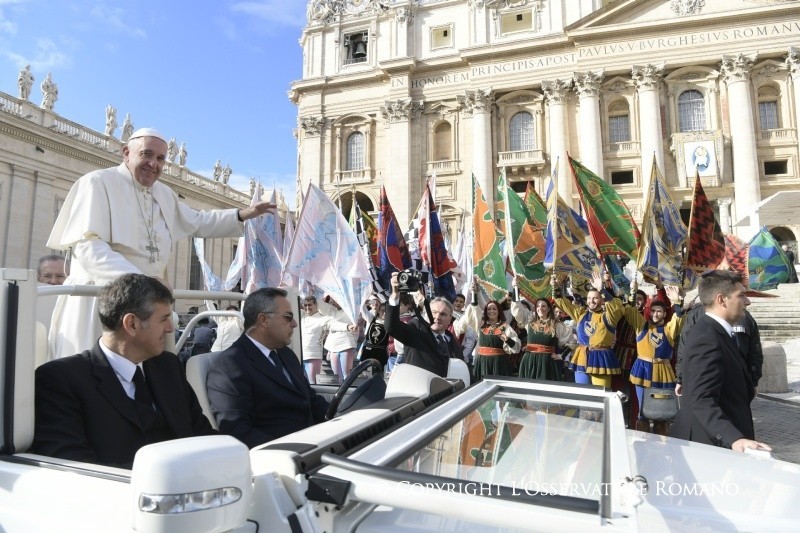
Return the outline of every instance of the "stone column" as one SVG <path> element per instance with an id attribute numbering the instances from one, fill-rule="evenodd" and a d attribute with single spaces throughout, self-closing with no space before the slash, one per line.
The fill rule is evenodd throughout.
<path id="1" fill-rule="evenodd" d="M 390 191 L 390 197 L 398 199 L 396 211 L 399 220 L 407 220 L 418 201 L 418 196 L 413 196 L 409 194 L 408 186 L 412 181 L 410 166 L 411 158 L 410 150 L 411 146 L 411 118 L 417 116 L 422 106 L 422 102 L 415 102 L 409 97 L 385 102 L 380 109 L 381 114 L 388 125 L 388 139 L 387 168 L 391 170 L 391 179 L 387 187 Z M 394 207 L 395 200 L 392 201 Z"/>
<path id="2" fill-rule="evenodd" d="M 396 31 L 396 35 L 394 55 L 396 57 L 406 57 L 411 55 L 408 44 L 408 27 L 412 20 L 412 13 L 409 5 L 405 7 L 399 7 L 395 9 Z"/>
<path id="3" fill-rule="evenodd" d="M 732 233 L 732 225 L 731 220 L 730 207 L 732 202 L 732 198 L 721 198 L 717 201 L 719 206 L 719 221 L 722 233 Z"/>
<path id="4" fill-rule="evenodd" d="M 793 96 L 795 127 L 800 129 L 800 48 L 796 47 L 790 47 L 788 55 L 786 60 L 786 64 L 790 72 L 793 89 Z"/>
<path id="5" fill-rule="evenodd" d="M 301 150 L 302 166 L 301 186 L 305 189 L 309 182 L 321 187 L 323 183 L 321 161 L 322 163 L 322 145 L 324 137 L 323 132 L 325 127 L 326 121 L 325 117 L 311 115 L 300 119 L 300 124 L 299 141 Z"/>
<path id="6" fill-rule="evenodd" d="M 551 166 L 558 161 L 557 178 L 559 194 L 569 205 L 573 205 L 572 197 L 573 185 L 573 179 L 568 160 L 568 153 L 567 108 L 566 97 L 569 92 L 571 81 L 567 80 L 542 81 L 542 89 L 545 95 L 549 111 L 549 151 Z"/>
<path id="7" fill-rule="evenodd" d="M 485 195 L 491 211 L 493 212 L 494 186 L 495 182 L 492 157 L 494 153 L 491 138 L 491 111 L 494 100 L 493 89 L 485 89 L 469 90 L 462 96 L 458 96 L 458 100 L 468 114 L 472 114 L 472 137 L 473 141 L 472 160 L 472 172 L 475 176 Z"/>
<path id="8" fill-rule="evenodd" d="M 760 172 L 757 155 L 756 127 L 751 95 L 749 74 L 757 54 L 741 54 L 723 55 L 721 70 L 727 86 L 733 161 L 734 183 L 735 222 L 750 215 L 749 225 L 736 227 L 738 236 L 744 240 L 749 240 L 760 228 L 759 214 L 754 209 L 761 198 L 760 191 Z"/>
<path id="9" fill-rule="evenodd" d="M 654 156 L 661 175 L 665 175 L 664 150 L 662 132 L 660 97 L 660 90 L 663 74 L 664 65 L 647 64 L 643 66 L 632 66 L 632 77 L 636 86 L 639 102 L 640 145 L 643 200 L 642 205 L 646 205 L 649 192 L 652 165 Z"/>
<path id="10" fill-rule="evenodd" d="M 605 179 L 600 116 L 600 87 L 603 77 L 603 70 L 594 72 L 579 72 L 574 74 L 575 89 L 579 96 L 580 111 L 579 116 L 580 131 L 579 140 L 580 156 L 582 164 L 590 170 L 596 173 L 601 179 Z"/>

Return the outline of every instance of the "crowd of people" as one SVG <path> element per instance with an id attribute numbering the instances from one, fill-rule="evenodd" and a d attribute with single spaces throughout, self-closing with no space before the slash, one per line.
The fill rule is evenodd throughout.
<path id="1" fill-rule="evenodd" d="M 475 296 L 468 305 L 463 294 L 451 300 L 402 291 L 395 272 L 388 298 L 371 298 L 363 310 L 361 323 L 353 323 L 333 298 L 305 297 L 301 316 L 296 316 L 285 290 L 266 287 L 248 295 L 241 310 L 243 318 L 220 321 L 215 338 L 195 336 L 195 343 L 212 352 L 206 390 L 218 429 L 253 447 L 323 421 L 329 403 L 312 388 L 326 356 L 339 380 L 347 377 L 357 357 L 375 359 L 391 373 L 400 364 L 414 365 L 444 378 L 453 358 L 467 362 L 476 381 L 492 375 L 578 383 L 631 392 L 627 417 L 632 428 L 651 429 L 640 410 L 648 388 L 674 391 L 684 397 L 670 431 L 672 436 L 738 450 L 770 448 L 755 440 L 750 405 L 762 370 L 757 326 L 745 309 L 750 303 L 739 273 L 713 270 L 701 276 L 698 290 L 699 304 L 686 316 L 681 292 L 675 287 L 662 287 L 651 297 L 638 290 L 629 303 L 598 273 L 584 298 L 570 297 L 554 285 L 554 297 L 525 302 L 515 295 L 480 305 Z M 103 285 L 99 298 L 60 296 L 50 326 L 51 360 L 37 369 L 34 452 L 56 457 L 128 467 L 140 446 L 174 438 L 214 433 L 184 375 L 180 360 L 167 350 L 174 339 L 173 297 L 167 278 L 167 262 L 177 241 L 188 236 L 214 237 L 242 234 L 242 222 L 276 207 L 263 201 L 241 209 L 197 211 L 180 202 L 177 195 L 158 180 L 168 155 L 168 143 L 159 132 L 148 128 L 133 132 L 123 150 L 123 162 L 117 167 L 91 172 L 74 183 L 46 245 L 65 254 L 43 257 L 38 269 L 39 283 Z M 302 323 L 302 358 L 289 347 L 299 319 Z M 653 429 L 665 434 L 666 424 Z"/>

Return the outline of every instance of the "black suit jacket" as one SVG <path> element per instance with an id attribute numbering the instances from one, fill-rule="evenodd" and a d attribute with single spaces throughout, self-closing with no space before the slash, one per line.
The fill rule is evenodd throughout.
<path id="1" fill-rule="evenodd" d="M 400 319 L 399 305 L 388 305 L 385 317 L 385 324 L 387 333 L 405 345 L 404 359 L 406 363 L 425 369 L 442 377 L 446 377 L 448 371 L 449 359 L 439 355 L 437 349 L 433 331 L 431 330 L 430 325 L 418 316 L 412 319 L 407 323 L 403 323 Z M 447 334 L 450 357 L 462 358 L 462 350 L 460 346 L 451 335 Z"/>
<path id="2" fill-rule="evenodd" d="M 288 382 L 282 370 L 270 363 L 261 351 L 244 333 L 227 350 L 217 353 L 212 357 L 207 378 L 207 389 L 212 411 L 216 418 L 220 432 L 234 436 L 251 448 L 310 426 L 323 420 L 329 403 L 314 391 L 308 383 L 301 365 L 293 351 L 287 347 L 277 351 L 279 358 L 292 377 L 293 385 Z"/>
<path id="3" fill-rule="evenodd" d="M 133 404 L 97 342 L 92 349 L 77 355 L 51 361 L 36 369 L 35 386 L 35 433 L 31 452 L 60 458 L 130 468 L 138 448 L 150 443 L 141 425 Z M 174 354 L 165 352 L 144 362 L 143 368 L 153 399 L 162 415 L 174 439 L 216 433 L 203 414 L 194 392 L 185 378 L 181 364 Z"/>
<path id="4" fill-rule="evenodd" d="M 750 403 L 753 398 L 753 386 L 746 363 L 734 339 L 729 336 L 721 324 L 705 314 L 700 318 L 685 340 L 683 356 L 683 395 L 680 402 L 680 409 L 670 431 L 671 436 L 693 441 L 730 448 L 735 441 L 742 438 L 755 439 Z"/>

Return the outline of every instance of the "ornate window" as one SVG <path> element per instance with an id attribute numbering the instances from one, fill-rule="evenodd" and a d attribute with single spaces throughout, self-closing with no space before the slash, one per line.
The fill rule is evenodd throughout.
<path id="1" fill-rule="evenodd" d="M 705 101 L 701 92 L 696 90 L 687 90 L 679 94 L 677 108 L 678 106 L 679 132 L 702 131 L 706 129 L 705 105 Z"/>
<path id="2" fill-rule="evenodd" d="M 452 127 L 449 122 L 445 121 L 437 125 L 434 130 L 433 149 L 433 161 L 448 161 L 453 159 L 452 154 Z"/>
<path id="3" fill-rule="evenodd" d="M 363 169 L 365 165 L 365 141 L 364 134 L 360 132 L 353 132 L 347 139 L 346 149 L 345 168 L 346 171 L 359 170 Z"/>
<path id="4" fill-rule="evenodd" d="M 630 142 L 631 138 L 630 117 L 628 104 L 624 99 L 613 103 L 608 110 L 608 134 L 610 143 Z"/>
<path id="5" fill-rule="evenodd" d="M 771 130 L 780 128 L 779 109 L 779 91 L 774 87 L 767 85 L 759 88 L 758 93 L 758 106 L 760 125 L 760 130 Z"/>
<path id="6" fill-rule="evenodd" d="M 534 121 L 531 113 L 522 111 L 514 114 L 509 121 L 509 141 L 510 151 L 522 151 L 534 149 L 535 144 L 534 125 Z"/>

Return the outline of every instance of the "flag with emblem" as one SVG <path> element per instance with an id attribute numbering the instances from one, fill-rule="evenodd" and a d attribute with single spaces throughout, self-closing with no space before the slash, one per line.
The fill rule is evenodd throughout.
<path id="1" fill-rule="evenodd" d="M 249 294 L 261 288 L 270 287 L 276 287 L 281 283 L 282 257 L 276 238 L 280 234 L 280 245 L 282 249 L 282 238 L 279 218 L 277 213 L 270 211 L 258 217 L 244 221 L 244 241 L 245 245 L 241 285 L 244 292 Z M 250 205 L 261 200 L 263 193 L 263 187 L 258 183 Z M 269 202 L 275 203 L 276 199 L 274 189 Z"/>
<path id="2" fill-rule="evenodd" d="M 685 260 L 685 268 L 701 272 L 711 269 L 716 269 L 725 258 L 725 248 L 724 239 L 713 209 L 705 193 L 698 173 L 696 177 L 687 240 L 687 248 Z"/>
<path id="3" fill-rule="evenodd" d="M 558 270 L 562 258 L 572 252 L 582 248 L 587 244 L 588 227 L 583 219 L 558 195 L 556 182 L 558 178 L 557 173 L 558 164 L 556 163 L 546 192 L 547 220 L 546 233 L 546 250 L 544 263 L 546 268 L 554 268 Z"/>
<path id="4" fill-rule="evenodd" d="M 353 194 L 353 201 L 349 220 L 351 228 L 354 230 L 368 266 L 372 280 L 372 292 L 381 293 L 386 292 L 380 283 L 378 274 L 375 268 L 374 262 L 377 236 L 377 228 L 372 218 L 361 210 L 359 205 L 355 199 L 355 194 Z"/>
<path id="5" fill-rule="evenodd" d="M 473 174 L 472 180 L 473 184 L 472 204 L 473 218 L 473 276 L 490 300 L 498 300 L 507 294 L 507 284 L 505 274 L 505 263 L 501 252 L 500 243 L 502 237 L 493 220 L 485 196 Z"/>
<path id="6" fill-rule="evenodd" d="M 429 187 L 426 186 L 418 214 L 419 226 L 419 252 L 423 267 L 428 271 L 432 279 L 435 296 L 442 296 L 452 301 L 456 295 L 452 271 L 456 266 L 445 245 L 437 207 L 434 203 Z"/>
<path id="7" fill-rule="evenodd" d="M 632 259 L 636 259 L 639 241 L 639 231 L 631 214 L 624 202 L 615 190 L 595 174 L 575 160 L 570 157 L 569 161 L 589 227 L 589 231 L 596 248 L 601 255 L 620 254 L 626 255 Z"/>
<path id="8" fill-rule="evenodd" d="M 521 294 L 531 300 L 541 297 L 549 296 L 551 292 L 550 281 L 543 264 L 545 251 L 544 225 L 535 220 L 530 213 L 524 201 L 506 182 L 505 170 L 502 170 L 498 181 L 496 199 L 496 219 L 503 229 L 507 246 L 509 269 L 516 280 Z"/>
<path id="9" fill-rule="evenodd" d="M 687 229 L 663 182 L 654 158 L 651 172 L 650 189 L 643 221 L 637 261 L 637 268 L 646 280 L 652 283 L 660 281 L 662 284 L 681 285 L 683 277 L 683 250 L 687 236 Z"/>
<path id="10" fill-rule="evenodd" d="M 391 290 L 391 274 L 412 267 L 411 258 L 406 243 L 405 238 L 394 213 L 383 185 L 380 192 L 380 211 L 378 217 L 378 237 L 376 245 L 378 258 L 377 271 L 379 281 L 385 290 Z"/>
<path id="11" fill-rule="evenodd" d="M 762 227 L 749 243 L 748 258 L 748 267 L 749 289 L 760 291 L 774 289 L 781 283 L 785 283 L 789 280 L 791 269 L 795 266 L 790 264 L 788 257 L 775 239 L 766 228 Z"/>

